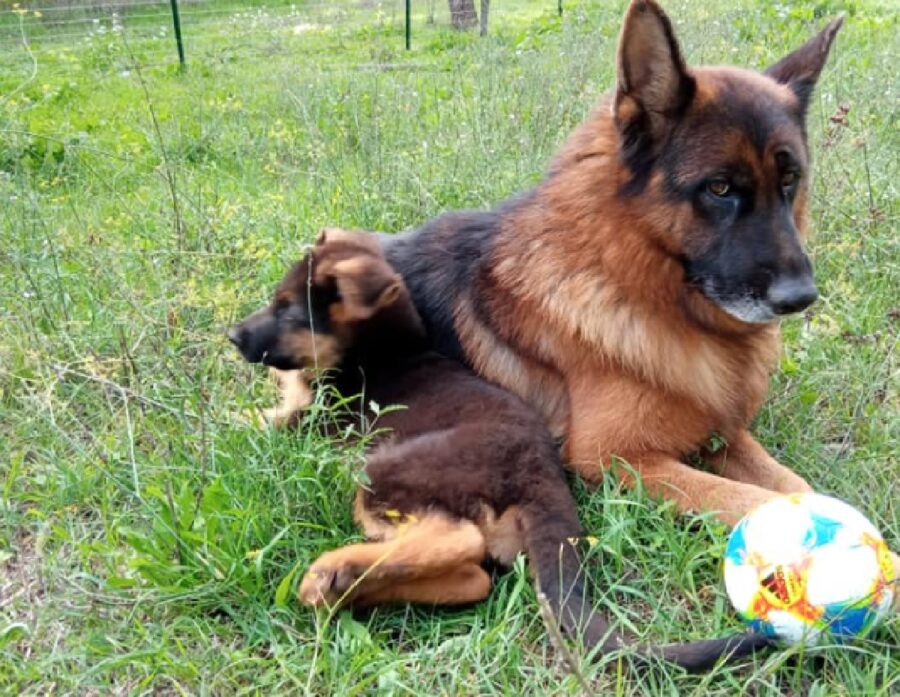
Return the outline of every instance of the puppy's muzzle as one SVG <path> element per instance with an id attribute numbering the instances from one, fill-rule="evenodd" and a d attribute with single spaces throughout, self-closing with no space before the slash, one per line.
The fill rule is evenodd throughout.
<path id="1" fill-rule="evenodd" d="M 240 324 L 232 326 L 227 332 L 226 335 L 228 339 L 240 352 L 244 359 L 251 363 L 257 363 L 261 361 L 263 356 L 264 351 L 254 344 L 251 333 Z"/>
<path id="2" fill-rule="evenodd" d="M 227 338 L 241 353 L 245 360 L 252 363 L 262 362 L 265 357 L 272 349 L 277 340 L 277 330 L 275 318 L 268 308 L 264 308 L 229 328 L 226 334 Z"/>
<path id="3" fill-rule="evenodd" d="M 244 337 L 240 325 L 234 325 L 228 329 L 226 335 L 229 341 L 233 344 L 240 350 L 244 342 Z"/>

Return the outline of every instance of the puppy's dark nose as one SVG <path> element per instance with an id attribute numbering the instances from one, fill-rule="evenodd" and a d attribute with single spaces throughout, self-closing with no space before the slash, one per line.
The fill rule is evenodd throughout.
<path id="1" fill-rule="evenodd" d="M 768 288 L 767 299 L 774 313 L 778 315 L 785 315 L 799 312 L 813 303 L 818 297 L 818 291 L 811 277 L 806 276 L 788 277 L 778 279 Z"/>
<path id="2" fill-rule="evenodd" d="M 244 342 L 245 334 L 240 325 L 234 325 L 227 331 L 226 335 L 229 341 L 231 341 L 238 349 L 242 348 Z"/>

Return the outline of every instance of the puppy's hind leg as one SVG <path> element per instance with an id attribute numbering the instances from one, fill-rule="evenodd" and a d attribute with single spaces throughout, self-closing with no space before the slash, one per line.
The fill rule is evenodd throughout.
<path id="1" fill-rule="evenodd" d="M 453 593 L 438 593 L 439 580 L 433 585 L 414 585 L 419 580 L 447 577 L 447 585 L 458 589 L 466 580 L 474 587 L 483 582 L 469 567 L 477 566 L 485 556 L 485 541 L 478 527 L 470 521 L 451 519 L 441 514 L 430 513 L 422 516 L 413 523 L 407 523 L 388 541 L 349 545 L 326 553 L 319 557 L 304 577 L 299 592 L 300 601 L 313 606 L 355 603 L 370 604 L 390 600 L 418 602 L 417 598 L 445 598 L 452 603 Z M 467 576 L 450 574 L 465 567 Z M 438 602 L 433 599 L 420 602 Z"/>
<path id="2" fill-rule="evenodd" d="M 379 604 L 400 602 L 439 605 L 457 605 L 473 603 L 486 598 L 491 589 L 491 578 L 482 567 L 474 563 L 465 563 L 434 577 L 425 577 L 384 586 L 356 597 L 352 603 L 357 606 L 369 606 Z"/>

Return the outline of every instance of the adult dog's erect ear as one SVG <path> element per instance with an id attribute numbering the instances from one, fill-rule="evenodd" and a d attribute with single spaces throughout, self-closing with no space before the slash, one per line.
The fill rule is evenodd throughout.
<path id="1" fill-rule="evenodd" d="M 694 94 L 695 84 L 684 63 L 668 17 L 653 0 L 633 0 L 626 13 L 619 41 L 617 63 L 617 81 L 614 108 L 615 123 L 622 136 L 624 154 L 627 160 L 651 153 L 653 144 L 659 142 L 670 128 L 670 121 L 682 112 Z"/>
<path id="2" fill-rule="evenodd" d="M 831 22 L 818 34 L 806 43 L 783 58 L 765 71 L 766 75 L 789 87 L 797 95 L 804 115 L 806 111 L 817 80 L 827 60 L 834 39 L 844 20 L 842 15 Z"/>

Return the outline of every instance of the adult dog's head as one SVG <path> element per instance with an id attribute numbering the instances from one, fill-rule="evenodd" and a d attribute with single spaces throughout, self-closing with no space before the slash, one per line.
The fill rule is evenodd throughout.
<path id="1" fill-rule="evenodd" d="M 653 0 L 634 0 L 625 15 L 618 52 L 617 85 L 612 106 L 620 157 L 629 174 L 619 193 L 642 211 L 656 240 L 683 264 L 687 281 L 728 315 L 744 323 L 764 323 L 804 309 L 818 297 L 811 266 L 802 246 L 810 168 L 804 121 L 813 90 L 842 19 L 837 19 L 807 43 L 762 73 L 727 67 L 687 68 L 667 17 Z"/>
<path id="2" fill-rule="evenodd" d="M 354 345 L 362 328 L 383 311 L 395 305 L 406 291 L 401 278 L 390 268 L 373 236 L 361 232 L 327 229 L 321 232 L 313 250 L 291 268 L 279 285 L 270 304 L 230 328 L 227 335 L 246 360 L 282 370 L 311 369 L 323 370 L 339 365 L 347 350 Z"/>

